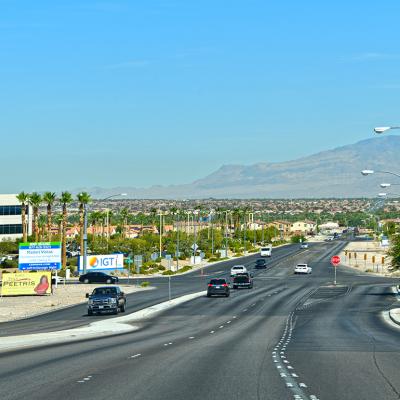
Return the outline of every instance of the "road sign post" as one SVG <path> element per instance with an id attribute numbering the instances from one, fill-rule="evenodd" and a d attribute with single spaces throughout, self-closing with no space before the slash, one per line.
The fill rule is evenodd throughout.
<path id="1" fill-rule="evenodd" d="M 340 257 L 336 255 L 331 257 L 331 264 L 333 265 L 334 269 L 334 283 L 335 287 L 337 283 L 337 278 L 336 280 L 337 274 L 337 268 L 341 261 Z"/>

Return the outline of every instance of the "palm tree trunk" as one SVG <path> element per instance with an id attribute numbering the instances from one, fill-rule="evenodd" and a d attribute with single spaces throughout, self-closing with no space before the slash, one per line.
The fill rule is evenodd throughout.
<path id="1" fill-rule="evenodd" d="M 21 206 L 21 212 L 22 224 L 23 238 L 23 242 L 26 243 L 27 241 L 27 234 L 26 217 L 26 205 L 23 203 Z"/>
<path id="2" fill-rule="evenodd" d="M 52 234 L 51 229 L 52 231 L 52 212 L 51 207 L 49 204 L 47 207 L 47 231 L 48 241 L 51 242 Z"/>
<path id="3" fill-rule="evenodd" d="M 35 238 L 35 242 L 38 242 L 39 236 L 38 216 L 38 210 L 35 206 L 33 213 L 34 213 L 34 224 Z"/>

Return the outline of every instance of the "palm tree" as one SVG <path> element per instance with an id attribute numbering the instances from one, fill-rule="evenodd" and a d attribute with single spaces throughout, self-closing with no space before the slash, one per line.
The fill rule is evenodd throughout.
<path id="1" fill-rule="evenodd" d="M 127 231 L 127 227 L 128 221 L 129 211 L 127 207 L 124 207 L 120 212 L 121 218 L 122 216 L 123 233 L 123 237 L 126 237 Z"/>
<path id="2" fill-rule="evenodd" d="M 33 192 L 33 193 L 29 195 L 29 204 L 32 206 L 33 210 L 33 222 L 35 237 L 35 241 L 38 242 L 39 232 L 38 220 L 38 216 L 39 208 L 42 202 L 42 198 L 40 194 L 36 192 Z"/>
<path id="3" fill-rule="evenodd" d="M 27 233 L 26 212 L 26 208 L 29 202 L 29 194 L 22 191 L 22 192 L 17 195 L 17 199 L 21 204 L 21 215 L 22 221 L 23 241 L 24 243 L 27 242 Z"/>
<path id="4" fill-rule="evenodd" d="M 45 232 L 46 228 L 46 219 L 45 215 L 41 214 L 38 217 L 37 221 L 39 233 L 39 240 L 41 243 L 44 239 Z"/>
<path id="5" fill-rule="evenodd" d="M 91 201 L 91 197 L 89 193 L 85 192 L 84 192 L 77 194 L 77 199 L 79 203 L 79 212 L 80 218 L 79 222 L 80 228 L 80 252 L 82 255 L 84 244 L 84 216 L 85 206 Z"/>
<path id="6" fill-rule="evenodd" d="M 54 203 L 56 200 L 56 194 L 53 192 L 45 192 L 43 196 L 43 202 L 47 204 L 47 233 L 48 241 L 51 241 L 52 233 L 51 231 L 52 227 L 52 207 Z"/>
<path id="7" fill-rule="evenodd" d="M 62 230 L 61 234 L 62 246 L 62 268 L 65 269 L 66 267 L 66 229 L 68 213 L 67 212 L 67 207 L 73 200 L 73 196 L 68 192 L 66 191 L 61 193 L 60 199 L 59 199 L 62 205 Z"/>

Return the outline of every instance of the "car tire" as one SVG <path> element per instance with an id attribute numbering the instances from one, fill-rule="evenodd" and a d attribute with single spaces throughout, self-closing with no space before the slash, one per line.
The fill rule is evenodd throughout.
<path id="1" fill-rule="evenodd" d="M 237 286 L 235 285 L 233 285 L 233 289 L 237 289 Z"/>
<path id="2" fill-rule="evenodd" d="M 117 307 L 113 314 L 116 315 L 118 315 L 120 310 L 120 309 L 121 308 Z"/>
<path id="3" fill-rule="evenodd" d="M 85 278 L 83 282 L 86 284 L 89 284 L 90 283 L 89 279 L 86 278 L 86 280 Z"/>
<path id="4" fill-rule="evenodd" d="M 211 297 L 211 294 L 207 293 L 207 297 Z"/>
<path id="5" fill-rule="evenodd" d="M 120 307 L 120 311 L 122 312 L 125 312 L 126 310 L 126 304 L 125 303 Z"/>
<path id="6" fill-rule="evenodd" d="M 87 312 L 88 316 L 92 316 L 93 315 L 93 311 L 92 310 L 88 310 L 88 314 Z"/>
<path id="7" fill-rule="evenodd" d="M 230 293 L 226 293 L 225 296 L 228 297 L 230 296 Z"/>
<path id="8" fill-rule="evenodd" d="M 111 279 L 107 279 L 106 282 L 107 284 L 111 284 Z"/>

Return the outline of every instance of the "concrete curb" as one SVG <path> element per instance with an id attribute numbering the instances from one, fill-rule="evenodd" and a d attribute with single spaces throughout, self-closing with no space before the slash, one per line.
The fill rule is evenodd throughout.
<path id="1" fill-rule="evenodd" d="M 206 291 L 202 291 L 184 296 L 168 301 L 119 317 L 99 321 L 91 323 L 88 326 L 60 331 L 25 335 L 2 337 L 0 343 L 0 353 L 12 350 L 64 343 L 97 338 L 131 332 L 139 329 L 139 322 L 153 317 L 157 314 L 186 302 L 206 295 Z M 136 321 L 137 325 L 130 325 Z"/>

